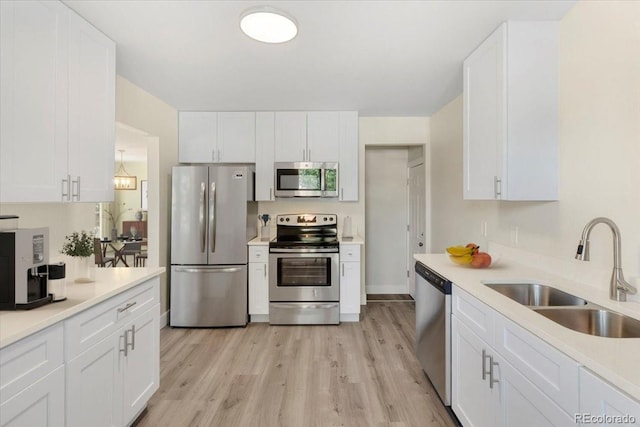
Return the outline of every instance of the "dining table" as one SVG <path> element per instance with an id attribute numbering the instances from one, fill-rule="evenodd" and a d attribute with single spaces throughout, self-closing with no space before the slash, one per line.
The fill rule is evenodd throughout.
<path id="1" fill-rule="evenodd" d="M 125 254 L 127 249 L 129 249 L 133 246 L 139 245 L 144 246 L 148 243 L 146 238 L 134 239 L 129 239 L 125 238 L 123 239 L 112 240 L 110 239 L 101 239 L 102 249 L 103 253 L 103 257 L 106 257 L 107 252 L 110 247 L 113 252 L 114 261 L 113 262 L 113 266 L 116 267 L 120 261 L 125 265 L 123 266 L 130 267 L 126 260 Z"/>

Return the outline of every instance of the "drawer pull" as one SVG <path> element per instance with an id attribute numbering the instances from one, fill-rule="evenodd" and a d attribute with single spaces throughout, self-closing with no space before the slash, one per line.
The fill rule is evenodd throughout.
<path id="1" fill-rule="evenodd" d="M 127 310 L 136 304 L 135 300 L 134 302 L 130 303 L 129 303 L 125 306 L 117 309 L 119 313 L 126 311 Z"/>

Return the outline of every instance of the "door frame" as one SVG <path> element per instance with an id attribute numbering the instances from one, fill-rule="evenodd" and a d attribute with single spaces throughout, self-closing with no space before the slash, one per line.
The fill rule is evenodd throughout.
<path id="1" fill-rule="evenodd" d="M 427 172 L 428 166 L 424 156 L 409 161 L 407 165 L 407 226 L 407 236 L 406 240 L 407 244 L 406 255 L 408 276 L 407 277 L 406 292 L 415 298 L 415 288 L 412 289 L 412 283 L 415 279 L 412 244 L 410 225 L 412 224 L 411 199 L 412 194 L 411 190 L 410 175 L 411 169 L 423 165 L 424 167 L 424 174 L 423 179 L 425 195 L 425 205 L 421 211 L 424 218 L 424 231 L 423 242 L 424 254 L 429 248 L 429 241 L 427 238 L 429 235 L 429 226 L 427 210 L 430 194 L 427 178 L 428 176 Z"/>

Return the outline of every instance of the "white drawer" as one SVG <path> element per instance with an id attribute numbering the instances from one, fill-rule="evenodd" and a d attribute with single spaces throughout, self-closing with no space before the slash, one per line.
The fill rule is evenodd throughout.
<path id="1" fill-rule="evenodd" d="M 268 262 L 269 249 L 268 246 L 249 246 L 249 262 Z"/>
<path id="2" fill-rule="evenodd" d="M 64 353 L 63 348 L 63 327 L 61 322 L 42 331 L 27 337 L 7 347 L 0 350 L 0 405 L 18 393 L 56 369 L 63 364 Z"/>
<path id="3" fill-rule="evenodd" d="M 579 413 L 579 364 L 542 340 L 496 312 L 494 318 L 495 334 L 494 349 L 519 372 L 535 385 L 554 402 L 569 414 Z"/>
<path id="4" fill-rule="evenodd" d="M 72 359 L 117 330 L 126 319 L 133 318 L 137 313 L 141 313 L 159 302 L 159 278 L 156 277 L 80 313 L 64 322 L 66 338 L 67 360 Z"/>
<path id="5" fill-rule="evenodd" d="M 340 262 L 360 262 L 360 245 L 348 244 L 340 244 Z"/>
<path id="6" fill-rule="evenodd" d="M 467 326 L 477 335 L 488 344 L 493 346 L 494 320 L 494 310 L 474 297 L 454 285 L 452 289 L 452 314 L 454 315 Z"/>

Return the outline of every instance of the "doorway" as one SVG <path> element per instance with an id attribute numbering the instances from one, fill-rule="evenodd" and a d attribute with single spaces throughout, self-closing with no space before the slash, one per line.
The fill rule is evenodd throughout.
<path id="1" fill-rule="evenodd" d="M 417 253 L 426 253 L 426 216 L 425 212 L 426 202 L 426 168 L 424 162 L 424 158 L 421 157 L 416 159 L 409 161 L 407 169 L 408 181 L 408 235 L 408 249 L 409 287 L 409 294 L 415 298 L 415 261 L 412 256 Z"/>

